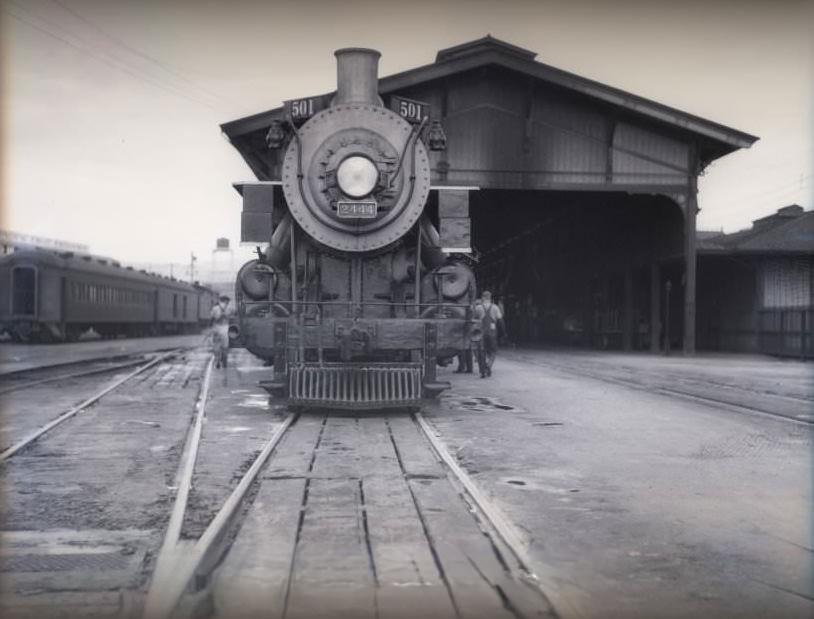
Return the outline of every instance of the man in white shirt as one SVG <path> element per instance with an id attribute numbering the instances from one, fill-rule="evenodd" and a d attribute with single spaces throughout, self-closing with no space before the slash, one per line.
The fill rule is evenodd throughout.
<path id="1" fill-rule="evenodd" d="M 215 356 L 216 368 L 227 368 L 229 343 L 228 332 L 230 312 L 229 304 L 230 298 L 225 295 L 220 295 L 218 303 L 214 305 L 210 313 L 210 320 L 212 339 L 212 351 Z"/>

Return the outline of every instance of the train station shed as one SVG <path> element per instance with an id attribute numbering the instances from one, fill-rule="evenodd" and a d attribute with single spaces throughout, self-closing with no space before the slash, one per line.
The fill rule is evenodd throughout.
<path id="1" fill-rule="evenodd" d="M 602 348 L 661 350 L 672 345 L 692 354 L 696 346 L 696 242 L 697 177 L 712 161 L 753 144 L 757 137 L 538 62 L 534 53 L 489 36 L 437 52 L 435 62 L 379 79 L 379 92 L 387 106 L 395 96 L 429 104 L 431 119 L 439 120 L 447 137 L 445 151 L 431 153 L 433 185 L 473 187 L 469 201 L 473 246 L 481 288 L 489 288 L 504 303 L 511 339 L 530 342 L 555 342 Z M 285 119 L 284 106 L 222 125 L 223 131 L 260 180 L 280 180 L 281 154 L 267 148 L 265 138 L 272 121 Z"/>

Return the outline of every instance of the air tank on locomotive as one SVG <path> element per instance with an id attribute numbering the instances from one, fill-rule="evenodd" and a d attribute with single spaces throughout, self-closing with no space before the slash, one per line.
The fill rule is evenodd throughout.
<path id="1" fill-rule="evenodd" d="M 263 383 L 269 392 L 296 405 L 365 408 L 418 405 L 423 399 L 435 397 L 449 385 L 436 379 L 436 365 L 469 347 L 470 307 L 476 293 L 475 275 L 459 253 L 445 252 L 427 203 L 432 191 L 438 191 L 437 204 L 465 201 L 469 193 L 432 187 L 429 148 L 444 148 L 445 139 L 439 122 L 430 122 L 427 105 L 399 113 L 384 106 L 378 91 L 378 51 L 350 47 L 337 51 L 337 90 L 329 99 L 315 98 L 289 102 L 271 123 L 267 132 L 268 155 L 279 174 L 252 188 L 254 205 L 247 206 L 248 189 L 244 187 L 244 218 L 247 210 L 264 212 L 273 223 L 267 247 L 240 269 L 236 284 L 237 317 L 230 334 L 257 355 L 274 363 L 274 378 Z M 257 195 L 267 206 L 257 209 Z"/>

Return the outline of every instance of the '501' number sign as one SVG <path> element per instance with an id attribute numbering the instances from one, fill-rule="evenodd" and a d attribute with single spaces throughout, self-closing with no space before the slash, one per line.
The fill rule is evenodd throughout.
<path id="1" fill-rule="evenodd" d="M 429 113 L 430 107 L 428 103 L 422 102 L 393 95 L 391 99 L 391 109 L 411 123 L 420 123 Z"/>
<path id="2" fill-rule="evenodd" d="M 303 122 L 307 120 L 312 116 L 326 107 L 326 103 L 323 97 L 312 97 L 307 98 L 285 101 L 286 112 L 290 113 L 291 119 L 295 122 Z"/>

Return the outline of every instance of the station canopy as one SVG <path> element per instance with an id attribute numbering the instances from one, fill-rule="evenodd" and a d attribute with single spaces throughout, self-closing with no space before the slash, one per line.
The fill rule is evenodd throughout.
<path id="1" fill-rule="evenodd" d="M 449 153 L 434 158 L 434 183 L 447 184 L 477 181 L 477 185 L 498 188 L 568 189 L 567 184 L 615 182 L 622 185 L 644 181 L 656 185 L 685 185 L 689 160 L 695 154 L 702 168 L 713 160 L 754 143 L 757 137 L 639 96 L 541 63 L 533 52 L 488 36 L 437 52 L 436 62 L 379 79 L 379 91 L 386 104 L 390 95 L 409 97 L 431 103 L 433 117 L 441 120 L 449 138 Z M 276 180 L 275 156 L 269 153 L 264 137 L 272 121 L 284 119 L 283 106 L 223 124 L 222 130 L 260 180 Z M 329 98 L 331 94 L 292 93 L 291 98 L 313 96 Z M 491 171 L 487 179 L 481 174 L 467 174 L 464 170 Z M 561 145 L 564 139 L 578 144 L 567 149 Z M 479 152 L 486 149 L 492 153 L 487 157 Z M 690 144 L 696 151 L 688 153 Z"/>

